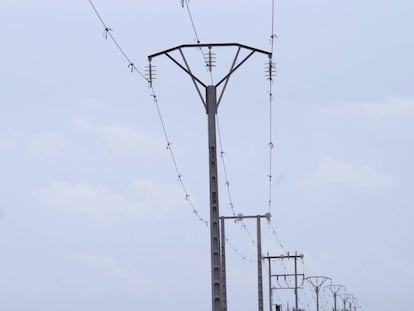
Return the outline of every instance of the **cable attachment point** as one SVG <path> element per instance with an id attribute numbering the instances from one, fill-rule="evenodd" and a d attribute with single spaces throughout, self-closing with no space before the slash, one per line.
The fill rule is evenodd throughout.
<path id="1" fill-rule="evenodd" d="M 212 52 L 212 50 L 210 46 L 208 52 L 204 54 L 206 66 L 208 71 L 212 72 L 212 68 L 216 66 L 216 54 Z"/>
<path id="2" fill-rule="evenodd" d="M 103 36 L 106 40 L 108 37 L 109 32 L 110 32 L 114 31 L 110 28 L 109 27 L 105 27 L 103 35 Z"/>
<path id="3" fill-rule="evenodd" d="M 243 222 L 244 216 L 243 214 L 239 213 L 237 216 L 236 220 L 235 218 L 235 223 Z"/>
<path id="4" fill-rule="evenodd" d="M 190 0 L 181 0 L 181 5 L 184 9 L 185 4 L 188 2 L 190 2 Z"/>
<path id="5" fill-rule="evenodd" d="M 270 60 L 269 61 L 269 62 L 265 64 L 265 76 L 267 80 L 272 80 L 272 79 L 276 72 L 276 67 L 275 63 Z"/>
<path id="6" fill-rule="evenodd" d="M 154 67 L 150 61 L 148 65 L 148 66 L 145 67 L 145 76 L 149 84 L 150 89 L 152 87 L 152 83 L 156 78 L 156 74 L 155 65 Z"/>

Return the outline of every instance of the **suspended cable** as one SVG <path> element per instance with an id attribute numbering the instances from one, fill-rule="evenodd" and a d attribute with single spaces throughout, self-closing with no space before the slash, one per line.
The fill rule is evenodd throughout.
<path id="1" fill-rule="evenodd" d="M 192 28 L 196 38 L 196 42 L 199 44 L 201 43 L 200 40 L 196 27 L 194 21 L 191 10 L 190 9 L 189 5 L 188 0 L 181 0 L 181 4 L 183 8 L 185 6 L 192 26 Z"/>
<path id="2" fill-rule="evenodd" d="M 138 76 L 150 84 L 151 95 L 158 114 L 164 137 L 166 141 L 168 151 L 180 184 L 186 200 L 192 211 L 199 221 L 208 226 L 208 222 L 201 216 L 195 207 L 185 184 L 172 147 L 172 143 L 168 135 L 156 92 L 152 84 L 152 78 L 148 79 L 137 67 L 121 46 L 113 33 L 113 29 L 108 26 L 97 9 L 92 0 L 88 0 L 93 10 L 103 27 L 103 35 L 106 40 L 109 37 L 128 64 L 128 69 L 132 72 L 136 72 Z M 268 205 L 269 212 L 271 211 L 273 200 L 272 194 L 273 152 L 274 147 L 273 136 L 273 76 L 275 71 L 275 67 L 273 63 L 275 40 L 277 36 L 275 33 L 275 0 L 272 0 L 272 17 L 271 46 L 272 56 L 269 61 L 267 72 L 269 83 L 269 145 L 269 163 L 268 180 L 269 184 Z M 221 155 L 229 200 L 229 204 L 232 211 L 233 216 L 236 215 L 230 189 L 230 185 L 228 175 L 221 138 L 221 134 L 219 129 L 219 135 L 221 151 Z M 181 0 L 181 5 L 186 7 L 193 31 L 196 37 L 197 43 L 201 43 L 199 37 L 189 5 L 188 0 Z M 281 242 L 272 222 L 269 219 L 269 227 L 273 235 L 276 239 L 280 248 L 287 253 L 286 249 Z M 234 252 L 244 260 L 252 263 L 257 261 L 246 257 L 241 254 L 227 238 L 226 240 L 228 245 Z M 244 223 L 242 223 L 242 229 L 246 230 L 252 243 L 255 244 L 255 241 Z M 212 83 L 213 81 L 212 70 L 209 70 Z M 205 61 L 205 56 L 200 46 L 200 50 Z M 287 270 L 287 266 L 283 263 L 285 270 Z M 304 270 L 305 265 L 302 258 Z"/>
<path id="3" fill-rule="evenodd" d="M 275 33 L 275 0 L 272 0 L 272 16 L 271 33 L 271 37 L 270 35 L 271 43 L 271 51 L 273 55 L 274 49 L 274 39 L 278 37 L 277 36 Z"/>
<path id="4" fill-rule="evenodd" d="M 272 181 L 273 167 L 272 167 L 274 143 L 273 140 L 273 85 L 274 65 L 273 61 L 274 53 L 274 18 L 275 2 L 276 1 L 272 0 L 272 11 L 271 48 L 272 53 L 269 61 L 267 70 L 266 75 L 269 81 L 269 89 L 268 93 L 269 97 L 269 141 L 268 145 L 269 151 L 269 159 L 268 176 L 267 174 L 268 180 L 268 211 L 271 212 L 273 199 L 272 194 Z"/>
<path id="5" fill-rule="evenodd" d="M 189 0 L 181 0 L 181 5 L 183 8 L 185 7 L 196 39 L 197 44 L 200 44 L 201 42 L 194 20 L 193 15 L 190 8 L 189 4 Z M 202 47 L 199 47 L 203 60 L 208 65 L 209 63 L 210 62 L 206 61 L 206 54 L 208 53 L 204 53 L 204 51 Z M 215 84 L 213 82 L 213 75 L 211 66 L 208 66 L 207 66 L 210 76 L 211 84 Z"/>
<path id="6" fill-rule="evenodd" d="M 230 208 L 233 216 L 237 216 L 238 214 L 235 209 L 233 201 L 232 196 L 228 174 L 225 156 L 225 153 L 223 147 L 223 143 L 220 124 L 218 114 L 216 117 L 217 131 L 219 143 L 220 150 L 220 154 L 221 162 L 223 167 L 223 171 L 225 180 L 225 185 Z M 250 240 L 253 245 L 256 245 L 255 239 L 254 239 L 242 217 L 241 213 L 240 215 L 240 219 L 236 221 L 241 223 L 241 228 L 246 231 L 247 235 L 248 235 Z"/>
<path id="7" fill-rule="evenodd" d="M 276 35 L 275 34 L 275 0 L 272 0 L 272 6 L 271 13 L 272 11 L 271 34 L 271 50 L 272 54 L 267 65 L 266 76 L 269 81 L 268 95 L 269 111 L 268 109 L 269 117 L 269 128 L 268 157 L 269 161 L 268 166 L 268 172 L 267 176 L 268 182 L 268 212 L 272 214 L 273 196 L 273 151 L 274 147 L 273 134 L 273 105 L 274 101 L 273 92 L 273 77 L 275 73 L 275 66 L 273 61 L 274 57 L 274 48 Z M 284 246 L 276 231 L 275 227 L 270 219 L 268 223 L 268 227 L 278 244 L 278 245 L 284 253 L 288 253 Z"/>
<path id="8" fill-rule="evenodd" d="M 119 51 L 126 60 L 127 60 L 128 64 L 128 68 L 130 68 L 131 72 L 135 71 L 141 77 L 148 82 L 148 80 L 145 76 L 134 64 L 120 45 L 117 40 L 113 34 L 113 30 L 107 26 L 102 17 L 91 0 L 88 0 L 93 10 L 104 28 L 104 38 L 107 39 L 109 35 L 110 38 L 116 46 Z"/>
<path id="9" fill-rule="evenodd" d="M 166 128 L 164 119 L 159 104 L 157 95 L 154 88 L 152 84 L 152 80 L 149 79 L 142 73 L 137 68 L 125 51 L 120 45 L 112 33 L 112 29 L 107 26 L 103 19 L 101 15 L 92 1 L 88 0 L 93 10 L 104 28 L 104 39 L 111 38 L 113 42 L 119 51 L 128 62 L 128 68 L 133 72 L 137 72 L 144 80 L 150 84 L 150 88 L 151 92 L 150 94 L 153 99 L 162 129 L 163 134 L 166 141 L 167 146 L 166 148 L 168 151 L 178 178 L 178 181 L 184 193 L 186 201 L 190 207 L 193 213 L 197 218 L 200 222 L 208 226 L 208 221 L 201 217 L 198 211 L 195 207 L 192 201 L 189 193 L 183 181 L 182 175 L 179 169 L 177 162 L 176 157 L 173 150 L 171 141 L 169 138 Z"/>
<path id="10" fill-rule="evenodd" d="M 223 168 L 223 170 L 225 181 L 225 185 L 226 187 L 229 204 L 232 214 L 232 216 L 237 216 L 234 206 L 231 193 L 229 180 L 227 171 L 227 167 L 225 157 L 225 153 L 223 147 L 221 131 L 220 126 L 219 118 L 220 117 L 216 116 L 217 130 L 218 137 L 219 139 L 220 153 L 220 157 Z"/>
<path id="11" fill-rule="evenodd" d="M 269 221 L 268 222 L 268 228 L 271 233 L 276 240 L 280 248 L 284 253 L 288 253 L 284 245 L 281 241 L 271 220 Z"/>
<path id="12" fill-rule="evenodd" d="M 194 214 L 198 219 L 201 222 L 208 226 L 208 221 L 201 217 L 197 210 L 196 210 L 189 194 L 185 185 L 174 153 L 173 150 L 172 144 L 167 133 L 165 125 L 158 100 L 155 90 L 154 86 L 151 87 L 153 101 L 156 107 L 159 118 L 162 128 L 163 133 L 167 144 L 167 150 L 168 150 L 176 172 L 180 184 L 185 195 L 186 200 L 190 206 Z"/>
<path id="13" fill-rule="evenodd" d="M 251 259 L 245 256 L 232 244 L 228 238 L 226 238 L 226 245 L 230 245 L 229 246 L 236 255 L 240 257 L 243 261 L 248 261 L 246 262 L 252 263 L 257 262 L 257 260 Z"/>

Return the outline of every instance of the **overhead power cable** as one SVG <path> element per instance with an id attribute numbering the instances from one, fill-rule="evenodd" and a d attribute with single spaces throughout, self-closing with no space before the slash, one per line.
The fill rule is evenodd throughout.
<path id="1" fill-rule="evenodd" d="M 229 178 L 228 177 L 228 173 L 225 155 L 225 152 L 223 148 L 223 143 L 220 124 L 218 115 L 217 117 L 216 115 L 217 131 L 220 149 L 220 156 L 225 180 L 225 184 L 228 200 L 228 204 L 230 207 L 233 216 L 237 216 L 238 214 L 236 210 L 233 202 L 232 195 Z M 245 222 L 241 217 L 239 221 L 242 229 L 245 230 L 250 240 L 253 245 L 257 245 Z"/>
<path id="2" fill-rule="evenodd" d="M 113 32 L 112 28 L 108 27 L 107 25 L 91 0 L 88 0 L 91 6 L 104 28 L 104 35 L 105 39 L 110 38 L 124 58 L 128 61 L 128 67 L 132 72 L 134 71 L 139 74 L 142 78 L 148 82 L 148 80 L 145 76 L 135 65 L 128 56 L 124 50 L 120 45 L 115 37 L 112 32 Z"/>
<path id="3" fill-rule="evenodd" d="M 162 129 L 164 137 L 166 141 L 166 148 L 168 151 L 175 170 L 178 178 L 178 181 L 184 193 L 186 201 L 190 207 L 193 213 L 199 221 L 208 226 L 208 221 L 203 218 L 195 207 L 186 186 L 185 186 L 181 172 L 177 163 L 176 157 L 174 153 L 171 140 L 169 138 L 168 133 L 166 129 L 165 123 L 158 100 L 158 98 L 154 88 L 150 80 L 139 70 L 131 59 L 126 53 L 124 49 L 120 46 L 119 42 L 113 34 L 113 30 L 109 27 L 107 25 L 101 15 L 92 1 L 93 0 L 88 0 L 88 1 L 99 20 L 102 25 L 104 29 L 104 38 L 106 39 L 109 37 L 113 42 L 121 54 L 128 62 L 128 67 L 132 72 L 136 72 L 142 78 L 150 84 L 150 88 L 151 92 L 150 95 L 153 99 Z"/>
<path id="4" fill-rule="evenodd" d="M 235 254 L 239 257 L 244 261 L 251 263 L 254 263 L 258 261 L 253 259 L 252 259 L 245 256 L 234 246 L 228 238 L 226 238 L 226 245 L 230 245 L 229 246 Z"/>
<path id="5" fill-rule="evenodd" d="M 183 8 L 185 7 L 187 11 L 192 27 L 194 33 L 196 38 L 196 41 L 198 44 L 201 43 L 197 30 L 195 24 L 192 14 L 192 13 L 189 6 L 188 0 L 181 0 L 181 4 Z"/>
<path id="6" fill-rule="evenodd" d="M 268 145 L 269 159 L 267 179 L 268 179 L 268 212 L 272 214 L 273 198 L 273 151 L 275 147 L 273 136 L 273 106 L 274 102 L 273 89 L 273 77 L 275 74 L 274 53 L 275 51 L 275 38 L 277 38 L 275 31 L 275 0 L 272 0 L 272 6 L 271 10 L 272 14 L 271 19 L 271 31 L 270 40 L 271 50 L 272 54 L 267 65 L 266 75 L 269 81 L 268 95 L 269 97 L 269 111 L 268 109 L 269 117 L 269 140 Z M 275 227 L 270 218 L 268 225 L 269 229 L 276 240 L 278 245 L 284 253 L 288 253 L 282 242 L 277 232 Z"/>
<path id="7" fill-rule="evenodd" d="M 190 206 L 194 214 L 199 220 L 201 222 L 208 226 L 208 221 L 201 217 L 199 213 L 196 209 L 191 199 L 191 197 L 183 181 L 183 177 L 181 173 L 174 153 L 172 144 L 169 138 L 165 125 L 156 93 L 153 85 L 151 85 L 152 97 L 157 110 L 157 111 L 162 128 L 163 133 L 167 144 L 167 150 L 168 150 L 176 172 L 178 179 L 180 185 L 185 195 L 185 199 Z"/>
<path id="8" fill-rule="evenodd" d="M 273 166 L 272 168 L 273 154 L 274 145 L 273 138 L 273 99 L 274 101 L 273 94 L 273 80 L 274 70 L 273 66 L 274 50 L 274 14 L 275 4 L 274 0 L 272 0 L 272 14 L 271 45 L 271 49 L 272 53 L 269 61 L 267 70 L 266 74 L 269 81 L 269 89 L 268 93 L 269 97 L 269 140 L 268 144 L 269 152 L 269 159 L 268 176 L 267 174 L 269 186 L 268 191 L 268 212 L 271 212 L 273 200 L 272 194 Z"/>
<path id="9" fill-rule="evenodd" d="M 171 140 L 168 135 L 156 92 L 152 84 L 152 79 L 148 79 L 137 67 L 119 43 L 113 33 L 113 29 L 108 26 L 103 19 L 92 0 L 88 0 L 93 10 L 103 27 L 103 35 L 105 39 L 110 38 L 124 59 L 127 61 L 129 70 L 138 74 L 139 77 L 149 83 L 151 92 L 150 94 L 156 107 L 168 151 L 180 184 L 186 200 L 191 208 L 193 213 L 200 222 L 208 226 L 208 222 L 201 216 L 195 207 L 185 184 L 174 153 Z M 268 208 L 270 213 L 273 201 L 272 184 L 272 177 L 273 169 L 272 164 L 274 144 L 273 139 L 273 78 L 275 67 L 273 63 L 275 40 L 277 37 L 274 30 L 275 20 L 275 0 L 272 0 L 272 17 L 271 46 L 272 56 L 269 62 L 267 73 L 269 80 L 269 164 L 268 179 L 269 183 Z M 230 186 L 221 139 L 221 134 L 219 131 L 219 136 L 221 148 L 221 153 L 223 164 L 230 205 L 234 217 L 235 213 L 236 214 L 230 190 Z M 186 7 L 193 31 L 196 37 L 197 43 L 201 43 L 188 2 L 188 0 L 181 0 L 181 5 Z M 280 240 L 274 226 L 270 219 L 269 223 L 272 233 L 278 242 L 279 247 L 285 252 L 287 252 L 284 246 Z M 246 257 L 241 254 L 227 238 L 226 240 L 233 251 L 244 260 L 250 262 L 257 262 L 257 261 Z M 253 244 L 256 244 L 246 225 L 242 223 L 242 228 L 246 230 Z M 211 80 L 213 81 L 212 72 L 210 69 Z M 204 61 L 204 54 L 200 46 Z M 303 261 L 303 267 L 305 271 L 304 261 Z M 286 264 L 283 268 L 287 269 Z M 309 303 L 306 304 L 309 308 Z"/>
<path id="10" fill-rule="evenodd" d="M 194 33 L 197 44 L 200 44 L 201 42 L 195 23 L 192 12 L 191 11 L 189 3 L 189 0 L 181 0 L 181 6 L 186 8 L 187 14 L 190 21 L 193 32 Z M 207 53 L 205 53 L 202 47 L 199 47 L 200 52 L 204 62 L 208 64 L 209 62 L 206 61 L 206 55 L 210 55 Z M 209 72 L 210 74 L 211 84 L 215 84 L 213 82 L 213 72 L 211 67 L 208 67 Z"/>

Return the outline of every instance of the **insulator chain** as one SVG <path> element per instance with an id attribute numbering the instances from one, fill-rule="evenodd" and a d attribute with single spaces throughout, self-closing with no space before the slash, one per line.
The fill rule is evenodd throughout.
<path id="1" fill-rule="evenodd" d="M 145 77 L 146 77 L 149 84 L 149 87 L 152 87 L 152 83 L 156 78 L 156 66 L 152 65 L 151 60 L 148 65 L 148 66 L 145 67 Z"/>
<path id="2" fill-rule="evenodd" d="M 212 52 L 211 48 L 209 46 L 209 50 L 208 52 L 204 54 L 206 66 L 208 71 L 212 72 L 212 68 L 216 66 L 216 54 Z"/>
<path id="3" fill-rule="evenodd" d="M 272 80 L 276 73 L 276 64 L 270 60 L 269 61 L 269 62 L 265 64 L 265 76 L 267 80 Z"/>
<path id="4" fill-rule="evenodd" d="M 181 1 L 181 5 L 184 9 L 186 2 L 190 2 L 190 0 L 179 0 Z"/>

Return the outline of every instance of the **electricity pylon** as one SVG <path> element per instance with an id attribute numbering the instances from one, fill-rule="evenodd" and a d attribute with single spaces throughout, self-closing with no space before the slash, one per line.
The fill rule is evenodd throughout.
<path id="1" fill-rule="evenodd" d="M 257 219 L 257 256 L 258 296 L 258 311 L 263 311 L 263 284 L 262 261 L 262 254 L 261 231 L 261 218 L 264 218 L 270 221 L 271 215 L 269 212 L 264 215 L 245 216 L 241 214 L 234 216 L 220 216 L 221 224 L 221 246 L 222 252 L 221 256 L 222 260 L 222 271 L 223 291 L 222 296 L 223 294 L 223 310 L 226 311 L 227 309 L 227 296 L 226 273 L 225 241 L 225 220 L 232 220 L 241 221 L 244 219 Z"/>
<path id="2" fill-rule="evenodd" d="M 221 251 L 220 246 L 219 209 L 218 183 L 217 164 L 216 129 L 216 116 L 218 108 L 230 78 L 234 72 L 242 66 L 253 54 L 258 53 L 268 56 L 269 60 L 269 74 L 273 73 L 271 58 L 273 53 L 237 43 L 209 43 L 207 44 L 190 44 L 177 46 L 148 56 L 149 64 L 148 68 L 149 72 L 149 83 L 152 84 L 152 60 L 158 56 L 165 55 L 186 73 L 191 78 L 205 108 L 208 118 L 208 139 L 209 161 L 210 214 L 210 236 L 211 258 L 211 276 L 212 298 L 212 311 L 222 311 L 223 307 L 222 300 L 222 264 L 220 254 Z M 221 48 L 236 47 L 237 49 L 233 62 L 228 72 L 218 83 L 207 85 L 202 81 L 193 73 L 185 56 L 184 51 L 188 49 L 197 49 L 208 48 L 209 52 L 206 60 L 208 71 L 212 70 L 214 59 L 211 52 L 213 48 Z M 238 61 L 241 50 L 247 50 L 248 54 L 242 60 Z M 178 51 L 183 61 L 177 60 L 172 53 Z M 217 99 L 217 88 L 223 84 L 219 97 Z M 201 92 L 200 87 L 204 88 L 205 92 L 205 97 Z"/>
<path id="3" fill-rule="evenodd" d="M 336 284 L 331 284 L 326 286 L 331 292 L 333 294 L 334 300 L 334 311 L 337 311 L 337 297 L 338 293 L 342 290 L 346 290 L 346 287 L 344 285 Z"/>
<path id="4" fill-rule="evenodd" d="M 352 311 L 352 305 L 356 306 L 358 301 L 358 299 L 353 296 L 349 299 L 349 310 Z"/>
<path id="5" fill-rule="evenodd" d="M 339 296 L 341 299 L 343 303 L 343 311 L 347 311 L 346 307 L 346 303 L 352 299 L 354 299 L 353 295 L 352 294 L 344 293 L 342 294 L 339 295 Z M 348 311 L 352 311 L 351 309 Z"/>
<path id="6" fill-rule="evenodd" d="M 303 280 L 301 281 L 303 286 L 304 274 L 297 274 L 297 260 L 305 258 L 303 254 L 298 255 L 296 251 L 295 255 L 289 255 L 291 254 L 276 256 L 271 256 L 263 257 L 263 259 L 268 259 L 269 281 L 269 310 L 272 310 L 272 289 L 275 289 L 272 285 L 272 277 L 276 277 L 277 279 L 280 277 L 294 277 L 295 283 L 294 287 L 289 286 L 285 287 L 280 287 L 276 289 L 292 289 L 293 289 L 295 297 L 295 311 L 299 311 L 298 303 L 299 305 L 298 296 L 298 289 L 302 287 L 298 285 L 298 276 L 302 276 Z M 287 259 L 294 259 L 294 274 L 272 274 L 271 269 L 271 259 L 278 259 L 282 260 Z"/>
<path id="7" fill-rule="evenodd" d="M 325 282 L 329 280 L 331 281 L 331 278 L 323 276 L 309 276 L 311 277 L 307 277 L 306 279 L 313 287 L 315 291 L 316 295 L 316 310 L 319 311 L 319 293 L 320 289 Z"/>
<path id="8" fill-rule="evenodd" d="M 357 311 L 357 309 L 361 309 L 363 307 L 359 305 L 358 300 L 356 304 L 354 304 L 354 311 Z"/>

